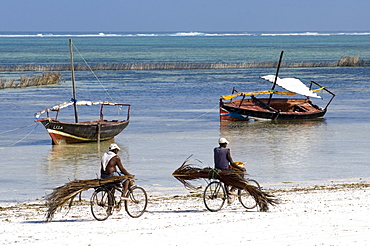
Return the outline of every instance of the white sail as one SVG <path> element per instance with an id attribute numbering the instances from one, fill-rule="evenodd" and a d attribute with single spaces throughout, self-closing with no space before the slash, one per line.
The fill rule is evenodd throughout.
<path id="1" fill-rule="evenodd" d="M 321 97 L 311 90 L 302 82 L 299 79 L 295 78 L 286 78 L 282 79 L 278 77 L 276 83 L 276 84 L 289 91 L 293 92 L 309 97 L 321 98 Z M 273 83 L 274 83 L 275 79 L 275 75 L 266 75 L 268 76 L 264 76 L 260 77 L 262 78 Z"/>

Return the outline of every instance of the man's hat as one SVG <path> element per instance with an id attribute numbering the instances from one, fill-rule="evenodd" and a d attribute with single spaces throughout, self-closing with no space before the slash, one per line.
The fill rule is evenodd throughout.
<path id="1" fill-rule="evenodd" d="M 120 150 L 119 146 L 116 144 L 114 143 L 109 146 L 109 150 L 116 150 L 114 149 Z"/>
<path id="2" fill-rule="evenodd" d="M 219 142 L 218 140 L 219 144 L 225 144 L 223 143 L 229 144 L 229 142 L 225 139 L 227 138 L 219 138 Z"/>

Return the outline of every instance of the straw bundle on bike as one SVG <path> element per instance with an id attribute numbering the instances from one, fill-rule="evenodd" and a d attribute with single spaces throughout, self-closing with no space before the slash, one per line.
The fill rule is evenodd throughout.
<path id="1" fill-rule="evenodd" d="M 129 176 L 113 176 L 115 177 L 110 177 L 102 179 L 82 180 L 74 180 L 62 186 L 55 188 L 53 192 L 49 194 L 45 197 L 46 203 L 47 208 L 48 206 L 48 213 L 47 211 L 46 221 L 49 222 L 52 220 L 53 216 L 57 209 L 62 207 L 66 203 L 70 200 L 69 205 L 69 209 L 72 205 L 72 201 L 78 194 L 91 188 L 99 187 L 99 186 L 111 183 L 117 182 L 121 182 Z"/>
<path id="2" fill-rule="evenodd" d="M 209 168 L 199 168 L 192 164 L 186 164 L 189 160 L 188 158 L 179 168 L 174 171 L 172 175 L 183 184 L 188 188 L 192 189 L 196 188 L 187 181 L 201 178 L 208 179 L 217 179 L 226 184 L 227 185 L 232 186 L 239 189 L 246 190 L 255 200 L 260 210 L 265 212 L 269 209 L 268 205 L 274 205 L 278 204 L 278 200 L 273 195 L 261 190 L 260 188 L 248 183 L 248 180 L 244 178 L 244 174 L 240 171 L 232 170 L 225 171 Z"/>
<path id="3" fill-rule="evenodd" d="M 269 210 L 269 205 L 275 206 L 278 202 L 274 195 L 268 193 L 264 191 L 258 187 L 253 185 L 249 183 L 247 179 L 245 179 L 243 173 L 241 176 L 240 172 L 231 171 L 221 171 L 217 177 L 220 181 L 230 186 L 247 191 L 255 200 L 259 208 L 259 210 L 265 212 Z"/>
<path id="4" fill-rule="evenodd" d="M 187 181 L 187 180 L 191 180 L 205 178 L 212 178 L 210 177 L 209 177 L 210 171 L 213 169 L 209 168 L 200 168 L 190 164 L 186 164 L 186 160 L 178 169 L 174 171 L 172 175 L 183 184 L 186 188 L 193 189 L 197 189 L 192 184 Z"/>

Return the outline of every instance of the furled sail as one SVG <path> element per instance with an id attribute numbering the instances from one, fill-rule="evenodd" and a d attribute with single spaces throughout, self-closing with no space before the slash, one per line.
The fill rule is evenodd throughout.
<path id="1" fill-rule="evenodd" d="M 298 79 L 296 78 L 286 78 L 282 79 L 278 77 L 276 83 L 276 84 L 289 91 L 293 92 L 309 97 L 321 98 L 321 97 L 311 90 L 303 83 Z M 261 78 L 271 82 L 274 83 L 275 79 L 275 75 L 268 75 L 266 76 L 262 76 Z"/>
<path id="2" fill-rule="evenodd" d="M 91 101 L 81 100 L 76 102 L 76 105 L 81 106 L 89 106 L 102 104 L 107 105 L 117 106 L 121 106 L 124 104 L 113 103 L 115 102 L 103 101 Z M 74 101 L 68 101 L 70 102 L 65 102 L 59 105 L 57 105 L 51 108 L 48 108 L 35 114 L 35 118 L 38 118 L 44 113 L 52 111 L 57 111 L 64 108 L 68 107 L 74 104 Z"/>

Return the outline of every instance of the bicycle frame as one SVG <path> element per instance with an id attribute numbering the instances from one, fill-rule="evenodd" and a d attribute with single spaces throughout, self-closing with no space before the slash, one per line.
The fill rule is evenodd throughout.
<path id="1" fill-rule="evenodd" d="M 230 205 L 233 202 L 235 197 L 230 195 L 229 185 L 227 185 L 221 181 L 216 179 L 209 179 L 205 181 L 208 183 L 203 193 L 203 200 L 205 205 L 208 210 L 212 212 L 216 212 L 220 210 L 223 206 L 226 200 L 227 200 Z M 257 203 L 254 197 L 246 190 L 238 189 L 238 199 L 242 206 L 247 209 L 252 209 L 256 207 Z M 261 189 L 257 181 L 248 178 L 248 182 L 254 183 L 258 189 Z"/>
<path id="2" fill-rule="evenodd" d="M 135 185 L 129 186 L 127 193 L 124 200 L 121 199 L 123 192 L 123 187 L 119 184 L 123 184 L 128 179 L 126 179 L 119 183 L 111 183 L 102 185 L 95 187 L 95 191 L 92 196 L 90 202 L 91 210 L 93 215 L 95 219 L 102 221 L 108 218 L 112 213 L 114 209 L 119 211 L 122 206 L 122 201 L 124 201 L 125 209 L 129 216 L 135 218 L 140 217 L 144 212 L 146 208 L 147 204 L 147 195 L 145 190 L 141 187 Z M 114 195 L 117 190 L 121 195 Z M 119 201 L 117 201 L 117 197 L 119 197 Z"/>

